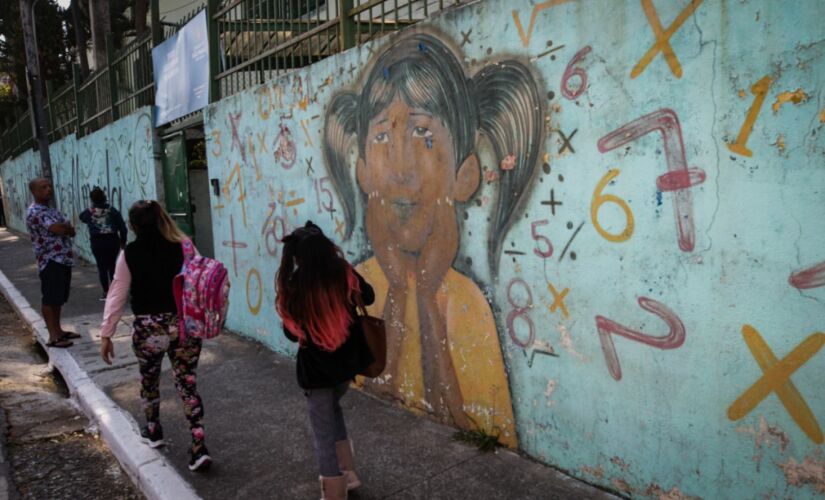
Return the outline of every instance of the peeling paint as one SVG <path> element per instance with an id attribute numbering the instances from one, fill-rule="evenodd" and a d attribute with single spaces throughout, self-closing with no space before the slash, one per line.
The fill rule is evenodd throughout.
<path id="1" fill-rule="evenodd" d="M 555 405 L 555 401 L 552 400 L 552 395 L 556 388 L 557 383 L 555 379 L 549 379 L 544 394 L 547 400 L 546 405 L 547 407 L 551 407 Z"/>
<path id="2" fill-rule="evenodd" d="M 672 487 L 670 491 L 666 491 L 657 485 L 651 485 L 645 490 L 645 494 L 651 496 L 655 497 L 659 500 L 701 500 L 701 497 L 686 495 L 676 486 Z"/>
<path id="3" fill-rule="evenodd" d="M 617 466 L 623 470 L 625 471 L 629 470 L 629 464 L 628 464 L 618 456 L 615 456 L 610 459 L 610 462 Z"/>
<path id="4" fill-rule="evenodd" d="M 617 490 L 628 494 L 633 492 L 632 488 L 624 479 L 618 478 L 612 478 L 611 483 Z"/>
<path id="5" fill-rule="evenodd" d="M 820 123 L 825 123 L 825 108 L 823 108 L 820 113 L 819 115 L 819 119 Z"/>
<path id="6" fill-rule="evenodd" d="M 809 96 L 805 93 L 803 89 L 799 88 L 796 90 L 783 92 L 777 95 L 776 101 L 772 105 L 772 109 L 775 115 L 778 112 L 782 105 L 788 102 L 795 104 L 799 104 L 808 100 Z"/>
<path id="7" fill-rule="evenodd" d="M 825 460 L 808 456 L 801 463 L 797 463 L 794 458 L 790 458 L 787 462 L 777 464 L 783 471 L 789 485 L 799 487 L 806 485 L 810 485 L 816 491 L 820 493 L 825 493 Z"/>
<path id="8" fill-rule="evenodd" d="M 558 324 L 557 329 L 560 335 L 560 339 L 562 347 L 568 352 L 579 360 L 582 361 L 587 361 L 587 357 L 580 353 L 574 348 L 572 338 L 566 326 L 562 324 Z"/>
<path id="9" fill-rule="evenodd" d="M 758 430 L 751 426 L 744 426 L 736 428 L 736 432 L 753 436 L 757 452 L 753 458 L 758 462 L 762 460 L 763 448 L 770 448 L 776 445 L 780 452 L 784 453 L 790 441 L 788 435 L 777 426 L 769 426 L 764 416 L 760 416 Z"/>
<path id="10" fill-rule="evenodd" d="M 772 145 L 776 146 L 780 153 L 782 153 L 786 150 L 786 145 L 783 134 L 778 134 L 776 140 Z"/>
<path id="11" fill-rule="evenodd" d="M 595 467 L 584 466 L 580 466 L 580 470 L 582 473 L 590 475 L 598 479 L 602 479 L 604 476 L 604 469 L 600 466 Z"/>

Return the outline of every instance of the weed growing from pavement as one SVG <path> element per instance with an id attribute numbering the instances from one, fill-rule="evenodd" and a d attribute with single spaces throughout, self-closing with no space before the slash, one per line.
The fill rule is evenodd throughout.
<path id="1" fill-rule="evenodd" d="M 499 434 L 492 435 L 488 434 L 483 430 L 478 429 L 476 430 L 466 430 L 456 431 L 453 435 L 453 439 L 475 446 L 482 452 L 487 452 L 494 451 L 500 444 L 498 440 Z"/>

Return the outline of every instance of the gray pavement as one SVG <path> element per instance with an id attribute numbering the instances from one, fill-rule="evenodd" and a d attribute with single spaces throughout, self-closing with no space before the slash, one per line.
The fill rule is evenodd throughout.
<path id="1" fill-rule="evenodd" d="M 165 361 L 161 387 L 161 415 L 167 446 L 161 450 L 166 459 L 202 498 L 318 498 L 317 469 L 313 454 L 303 395 L 295 383 L 294 362 L 251 340 L 229 333 L 205 343 L 198 373 L 198 387 L 205 404 L 206 441 L 215 462 L 207 474 L 193 474 L 187 470 L 188 429 Z M 619 498 L 507 450 L 485 454 L 452 438 L 453 429 L 416 416 L 399 407 L 381 401 L 353 389 L 342 401 L 351 437 L 355 440 L 357 465 L 364 485 L 349 497 L 355 499 L 516 499 Z M 94 265 L 82 264 L 74 269 L 72 297 L 64 310 L 64 327 L 70 324 L 85 337 L 69 350 L 81 369 L 121 407 L 141 423 L 136 363 L 131 351 L 128 318 L 123 319 L 115 338 L 116 363 L 111 368 L 101 362 L 96 351 L 102 305 Z M 36 309 L 39 303 L 39 284 L 28 239 L 0 229 L 0 269 Z"/>

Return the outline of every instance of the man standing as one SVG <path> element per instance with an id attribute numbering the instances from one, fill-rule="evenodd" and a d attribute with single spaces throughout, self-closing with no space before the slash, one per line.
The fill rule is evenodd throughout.
<path id="1" fill-rule="evenodd" d="M 45 178 L 36 178 L 28 184 L 35 201 L 28 208 L 26 220 L 28 230 L 32 240 L 41 282 L 42 304 L 42 312 L 49 334 L 47 346 L 65 348 L 73 345 L 70 338 L 80 338 L 79 334 L 63 331 L 60 325 L 61 307 L 68 301 L 71 279 L 71 267 L 73 263 L 72 239 L 75 235 L 75 230 L 59 210 L 48 206 L 53 197 L 53 189 L 51 181 Z"/>

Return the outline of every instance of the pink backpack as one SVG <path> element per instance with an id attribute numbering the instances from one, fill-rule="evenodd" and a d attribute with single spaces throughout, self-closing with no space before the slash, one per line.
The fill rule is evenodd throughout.
<path id="1" fill-rule="evenodd" d="M 182 343 L 187 336 L 205 339 L 213 338 L 220 333 L 225 321 L 229 302 L 228 298 L 230 285 L 227 271 L 221 262 L 200 255 L 190 240 L 186 239 L 182 243 L 184 262 L 180 273 L 173 279 L 173 289 L 178 311 L 179 339 Z"/>

